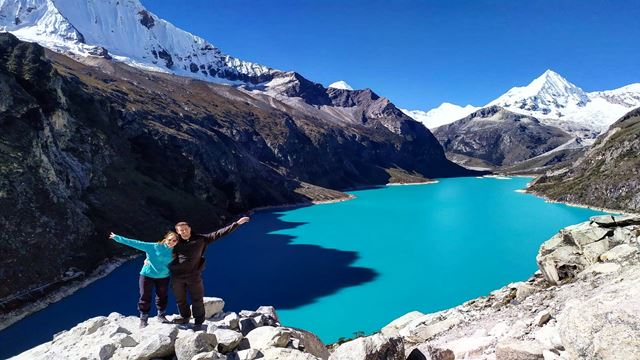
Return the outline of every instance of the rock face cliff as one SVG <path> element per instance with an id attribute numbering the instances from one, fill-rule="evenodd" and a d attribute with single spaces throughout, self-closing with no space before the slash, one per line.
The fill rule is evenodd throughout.
<path id="1" fill-rule="evenodd" d="M 491 106 L 479 110 L 462 119 L 447 125 L 440 126 L 434 130 L 434 134 L 443 146 L 449 157 L 465 164 L 495 168 L 513 165 L 546 153 L 570 141 L 573 137 L 558 128 L 543 124 L 534 117 L 514 113 L 497 106 Z"/>
<path id="2" fill-rule="evenodd" d="M 75 359 L 79 358 L 122 359 L 175 358 L 181 360 L 227 359 L 334 360 L 444 360 L 465 359 L 488 360 L 549 360 L 640 359 L 640 216 L 606 216 L 593 217 L 590 221 L 565 228 L 542 245 L 537 256 L 540 271 L 525 282 L 512 283 L 486 296 L 471 300 L 454 308 L 431 314 L 411 312 L 393 321 L 375 334 L 326 347 L 313 333 L 281 325 L 274 308 L 264 306 L 254 311 L 224 312 L 222 299 L 208 298 L 206 302 L 206 331 L 193 332 L 190 328 L 158 323 L 154 320 L 143 330 L 138 329 L 138 319 L 115 313 L 90 319 L 68 330 L 55 335 L 52 340 L 19 355 L 15 359 Z"/>
<path id="3" fill-rule="evenodd" d="M 4 256 L 0 260 L 0 295 L 2 299 L 64 280 L 66 270 L 91 270 L 101 259 L 124 251 L 107 240 L 108 231 L 114 231 L 149 240 L 156 239 L 177 220 L 188 219 L 199 229 L 209 229 L 232 220 L 231 216 L 260 206 L 346 198 L 345 194 L 335 190 L 364 185 L 386 184 L 392 176 L 401 180 L 404 173 L 409 179 L 469 174 L 466 170 L 446 160 L 443 150 L 427 129 L 404 115 L 394 117 L 399 111 L 387 100 L 372 93 L 361 93 L 371 100 L 339 100 L 350 111 L 367 114 L 364 121 L 354 123 L 323 115 L 329 110 L 313 112 L 307 103 L 296 108 L 263 93 L 164 74 L 147 72 L 101 58 L 92 58 L 93 66 L 87 66 L 33 44 L 21 42 L 9 34 L 0 34 L 0 207 L 3 232 L 0 236 L 0 248 Z M 2 302 L 3 311 L 16 304 Z M 17 302 L 29 299 L 18 296 Z"/>
<path id="4" fill-rule="evenodd" d="M 599 137 L 586 153 L 569 166 L 561 169 L 549 172 L 537 179 L 529 189 L 535 192 L 540 193 L 555 200 L 612 209 L 617 209 L 635 212 L 640 211 L 640 154 L 640 108 L 628 113 L 612 125 L 607 132 Z"/>

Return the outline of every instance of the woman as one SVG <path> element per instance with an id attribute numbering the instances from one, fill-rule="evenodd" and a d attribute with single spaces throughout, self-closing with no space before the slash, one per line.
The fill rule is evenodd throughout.
<path id="1" fill-rule="evenodd" d="M 140 272 L 139 282 L 140 296 L 138 304 L 138 308 L 140 312 L 140 328 L 147 326 L 153 288 L 155 286 L 156 298 L 156 305 L 158 313 L 157 318 L 164 323 L 169 321 L 166 318 L 166 310 L 168 301 L 169 269 L 168 265 L 173 259 L 173 247 L 178 243 L 178 236 L 175 232 L 169 231 L 160 242 L 155 243 L 145 242 L 130 239 L 111 233 L 110 238 L 122 244 L 144 251 L 147 257 Z"/>

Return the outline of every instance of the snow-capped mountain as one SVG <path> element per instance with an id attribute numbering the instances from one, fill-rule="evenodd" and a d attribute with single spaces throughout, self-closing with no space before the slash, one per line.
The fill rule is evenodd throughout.
<path id="1" fill-rule="evenodd" d="M 416 120 L 424 124 L 427 128 L 432 129 L 448 124 L 465 117 L 481 108 L 475 107 L 471 105 L 461 106 L 445 102 L 436 108 L 427 111 L 400 109 L 406 114 Z"/>
<path id="2" fill-rule="evenodd" d="M 338 81 L 337 81 L 329 85 L 328 88 L 332 88 L 346 90 L 354 90 L 348 83 L 342 80 Z"/>
<path id="3" fill-rule="evenodd" d="M 271 80 L 279 71 L 257 64 L 240 60 L 224 54 L 217 48 L 205 40 L 180 29 L 151 13 L 137 0 L 0 0 L 0 31 L 12 33 L 22 40 L 38 43 L 55 51 L 84 56 L 93 55 L 111 57 L 131 65 L 151 70 L 166 72 L 222 83 L 257 83 Z"/>
<path id="4" fill-rule="evenodd" d="M 593 139 L 610 125 L 633 108 L 640 106 L 640 84 L 633 84 L 613 90 L 591 92 L 587 93 L 552 70 L 547 70 L 539 77 L 526 86 L 513 88 L 503 95 L 492 101 L 487 106 L 497 105 L 514 112 L 536 117 L 546 124 L 559 127 L 584 139 Z"/>
<path id="5" fill-rule="evenodd" d="M 586 92 L 552 70 L 548 70 L 526 86 L 514 87 L 485 106 L 490 107 L 496 105 L 516 113 L 535 117 L 545 124 L 558 127 L 574 135 L 584 144 L 590 144 L 601 133 L 622 116 L 632 109 L 640 106 L 640 83 L 631 84 L 617 89 L 604 91 Z M 412 110 L 403 110 L 406 114 L 423 123 L 431 129 L 457 121 L 479 109 L 469 105 L 462 107 L 452 104 L 444 103 L 438 107 L 428 111 Z"/>

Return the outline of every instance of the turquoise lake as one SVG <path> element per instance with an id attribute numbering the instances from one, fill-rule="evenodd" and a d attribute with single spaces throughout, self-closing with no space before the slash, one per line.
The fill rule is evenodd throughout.
<path id="1" fill-rule="evenodd" d="M 531 178 L 453 178 L 426 185 L 391 186 L 350 192 L 357 198 L 344 202 L 256 212 L 249 223 L 227 237 L 211 245 L 207 251 L 207 267 L 204 274 L 206 295 L 225 298 L 227 311 L 254 309 L 261 305 L 275 305 L 284 325 L 309 329 L 328 343 L 361 331 L 368 334 L 378 330 L 392 320 L 410 311 L 432 312 L 455 306 L 512 282 L 525 280 L 537 270 L 535 258 L 539 245 L 563 227 L 583 221 L 602 212 L 548 202 L 532 195 L 519 192 Z M 0 332 L 0 359 L 15 354 L 51 339 L 52 335 L 92 316 L 106 315 L 113 311 L 136 315 L 137 276 L 142 260 L 136 259 L 120 267 L 108 276 L 64 299 Z M 176 311 L 171 298 L 169 311 Z"/>

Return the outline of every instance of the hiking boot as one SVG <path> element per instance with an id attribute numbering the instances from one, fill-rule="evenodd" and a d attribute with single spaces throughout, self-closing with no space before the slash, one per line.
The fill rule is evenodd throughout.
<path id="1" fill-rule="evenodd" d="M 187 324 L 189 323 L 189 319 L 185 319 L 185 318 L 179 316 L 179 317 L 174 318 L 171 322 L 173 324 L 182 325 Z"/>
<path id="2" fill-rule="evenodd" d="M 194 332 L 203 331 L 205 328 L 203 324 L 194 324 L 192 329 L 193 329 Z"/>
<path id="3" fill-rule="evenodd" d="M 140 320 L 139 327 L 142 328 L 146 327 L 148 324 L 148 314 L 141 314 L 140 316 Z"/>
<path id="4" fill-rule="evenodd" d="M 156 318 L 159 322 L 164 324 L 169 323 L 171 322 L 166 318 L 166 314 L 162 313 L 159 313 Z"/>

